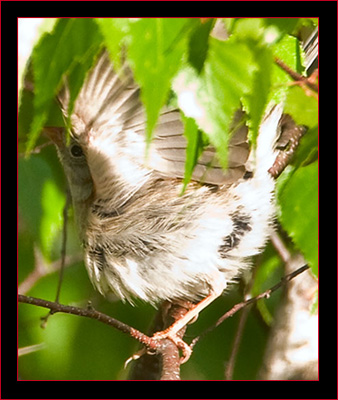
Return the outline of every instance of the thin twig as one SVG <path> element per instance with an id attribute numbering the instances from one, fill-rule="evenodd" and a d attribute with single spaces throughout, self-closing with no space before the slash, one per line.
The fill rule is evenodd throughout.
<path id="1" fill-rule="evenodd" d="M 20 283 L 18 290 L 19 293 L 23 294 L 27 294 L 36 284 L 39 280 L 46 276 L 56 272 L 60 269 L 60 260 L 55 261 L 50 264 L 45 264 L 44 260 L 42 260 L 42 257 L 37 249 L 35 249 L 35 258 L 36 256 L 35 266 L 34 270 Z M 67 267 L 77 262 L 83 261 L 83 257 L 80 253 L 73 256 L 67 256 L 65 261 L 66 267 Z"/>
<path id="2" fill-rule="evenodd" d="M 291 273 L 285 276 L 275 285 L 269 289 L 254 297 L 243 302 L 239 303 L 226 313 L 216 322 L 216 326 L 218 326 L 226 319 L 234 315 L 238 311 L 246 306 L 255 302 L 263 298 L 269 298 L 271 294 L 291 280 L 306 270 L 309 269 L 309 265 L 304 265 Z"/>
<path id="3" fill-rule="evenodd" d="M 230 358 L 226 364 L 224 375 L 226 380 L 232 380 L 233 373 L 240 346 L 241 341 L 247 320 L 249 313 L 251 307 L 246 307 L 241 313 L 239 319 L 238 325 L 236 330 L 233 344 L 231 348 Z M 251 278 L 245 286 L 244 295 L 244 299 L 250 298 L 250 294 L 254 283 L 258 264 L 256 263 L 255 267 L 252 272 Z M 261 257 L 256 260 L 258 261 Z"/>
<path id="4" fill-rule="evenodd" d="M 273 246 L 277 252 L 281 259 L 285 264 L 289 262 L 291 258 L 291 255 L 281 238 L 277 232 L 273 232 L 270 236 L 270 239 Z"/>
<path id="5" fill-rule="evenodd" d="M 225 369 L 225 380 L 232 380 L 233 374 L 236 358 L 238 354 L 240 344 L 244 328 L 249 314 L 250 308 L 249 306 L 242 311 L 236 332 L 234 342 L 231 349 L 231 353 Z"/>
<path id="6" fill-rule="evenodd" d="M 70 192 L 67 186 L 66 195 L 66 201 L 63 210 L 63 221 L 62 240 L 61 251 L 60 266 L 58 283 L 56 292 L 55 303 L 59 303 L 61 288 L 63 280 L 65 266 L 66 254 L 67 234 L 68 216 L 68 212 L 71 200 Z M 46 316 L 41 317 L 41 328 L 45 328 L 46 325 L 49 318 L 54 312 L 51 309 Z"/>
<path id="7" fill-rule="evenodd" d="M 18 349 L 18 355 L 19 357 L 25 355 L 30 354 L 34 352 L 39 351 L 45 348 L 45 344 L 44 343 L 40 343 L 34 345 L 22 347 Z"/>
<path id="8" fill-rule="evenodd" d="M 318 93 L 318 86 L 313 80 L 311 77 L 308 78 L 300 74 L 293 70 L 286 64 L 280 59 L 277 57 L 275 57 L 274 62 L 281 68 L 296 82 L 298 82 L 305 85 L 316 93 Z"/>
<path id="9" fill-rule="evenodd" d="M 237 304 L 216 321 L 216 323 L 207 329 L 200 335 L 193 340 L 190 346 L 192 349 L 198 341 L 208 333 L 213 330 L 230 317 L 231 317 L 237 312 L 247 306 L 263 298 L 269 298 L 271 294 L 291 280 L 309 268 L 308 264 L 303 266 L 299 268 L 293 272 L 283 277 L 276 285 L 254 297 L 242 302 Z"/>
<path id="10" fill-rule="evenodd" d="M 63 227 L 62 236 L 61 257 L 61 262 L 57 290 L 56 295 L 55 302 L 59 302 L 59 300 L 64 274 L 66 255 L 67 234 L 68 216 L 68 212 L 70 205 L 71 201 L 71 197 L 70 192 L 68 187 L 67 186 L 66 195 L 66 202 L 63 211 Z"/>
<path id="11" fill-rule="evenodd" d="M 43 148 L 50 146 L 53 143 L 49 142 L 46 142 L 42 144 L 38 146 L 37 146 L 29 152 L 29 155 L 35 154 L 39 154 Z M 25 152 L 19 152 L 18 155 L 21 158 L 23 158 L 27 156 L 27 153 Z"/>

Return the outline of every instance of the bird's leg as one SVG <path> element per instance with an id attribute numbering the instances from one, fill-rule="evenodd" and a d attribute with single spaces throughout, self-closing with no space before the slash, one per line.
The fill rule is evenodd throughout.
<path id="1" fill-rule="evenodd" d="M 183 356 L 180 363 L 185 363 L 190 358 L 192 351 L 191 349 L 177 334 L 180 330 L 192 320 L 196 318 L 200 312 L 210 304 L 220 295 L 222 291 L 212 291 L 210 294 L 198 303 L 192 306 L 188 312 L 176 321 L 169 327 L 162 331 L 156 332 L 152 337 L 153 340 L 159 340 L 168 339 L 172 341 L 178 348 L 182 350 Z"/>

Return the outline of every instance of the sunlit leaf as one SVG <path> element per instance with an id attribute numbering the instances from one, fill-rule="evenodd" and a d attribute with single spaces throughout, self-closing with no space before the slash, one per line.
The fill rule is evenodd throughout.
<path id="1" fill-rule="evenodd" d="M 114 63 L 115 68 L 119 69 L 121 62 L 121 52 L 122 48 L 126 41 L 129 30 L 129 20 L 126 18 L 94 18 L 95 22 L 98 24 L 99 28 L 104 40 L 105 45 L 108 50 L 111 57 Z"/>
<path id="2" fill-rule="evenodd" d="M 62 227 L 62 213 L 65 201 L 64 195 L 55 184 L 55 180 L 47 180 L 44 184 L 42 190 L 41 199 L 43 215 L 40 226 L 40 234 L 42 250 L 44 254 L 51 254 L 54 242 L 60 234 Z"/>
<path id="3" fill-rule="evenodd" d="M 34 105 L 35 113 L 30 132 L 27 148 L 27 153 L 31 150 L 47 118 L 51 104 L 60 88 L 62 80 L 62 76 L 77 62 L 83 62 L 88 59 L 92 58 L 99 48 L 100 43 L 102 39 L 97 26 L 91 19 L 84 19 L 80 18 L 72 19 L 64 18 L 66 19 L 59 19 L 51 33 L 46 33 L 41 39 L 35 48 L 32 54 L 34 78 Z M 83 69 L 78 71 L 80 75 L 76 76 L 76 84 L 71 84 L 78 92 L 84 80 L 86 71 Z M 76 97 L 75 90 L 72 98 Z"/>
<path id="4" fill-rule="evenodd" d="M 180 106 L 186 115 L 195 119 L 199 128 L 207 134 L 211 142 L 217 150 L 220 162 L 226 169 L 229 134 L 229 128 L 234 112 L 239 108 L 242 97 L 251 91 L 253 79 L 253 74 L 256 68 L 252 58 L 252 54 L 246 45 L 229 41 L 225 42 L 210 38 L 208 58 L 205 63 L 202 73 L 198 75 L 194 68 L 184 68 L 174 83 L 174 88 L 178 96 Z M 247 62 L 243 64 L 243 57 Z"/>
<path id="5" fill-rule="evenodd" d="M 314 274 L 318 275 L 318 161 L 296 170 L 282 190 L 279 196 L 279 200 L 281 205 L 281 222 L 284 228 L 293 240 L 295 244 L 302 252 L 309 263 Z"/>
<path id="6" fill-rule="evenodd" d="M 276 26 L 281 32 L 291 34 L 294 30 L 299 22 L 299 18 L 264 18 L 264 22 L 266 26 Z"/>
<path id="7" fill-rule="evenodd" d="M 21 216 L 28 225 L 44 256 L 49 260 L 51 259 L 54 241 L 60 233 L 62 221 L 61 219 L 64 202 L 64 196 L 57 187 L 55 180 L 48 164 L 40 158 L 33 157 L 28 160 L 20 160 L 19 165 L 19 208 Z"/>
<path id="8" fill-rule="evenodd" d="M 197 73 L 200 73 L 204 65 L 208 52 L 209 42 L 209 38 L 210 32 L 213 27 L 214 23 L 213 19 L 210 19 L 204 23 L 199 25 L 193 32 L 189 40 L 189 49 L 188 60 L 191 65 L 196 69 Z"/>
<path id="9" fill-rule="evenodd" d="M 285 63 L 288 67 L 297 72 L 301 73 L 303 69 L 303 55 L 298 39 L 294 37 L 289 35 L 285 35 L 273 48 L 273 54 Z M 275 90 L 274 90 L 272 98 L 278 103 L 285 100 L 285 97 L 288 90 L 288 83 L 293 82 L 293 80 L 283 69 L 276 65 L 274 65 L 272 71 L 272 84 Z"/>
<path id="10" fill-rule="evenodd" d="M 310 128 L 312 128 L 318 125 L 318 100 L 310 95 L 307 94 L 304 89 L 300 87 L 295 85 L 289 89 L 285 105 L 285 112 L 291 115 L 294 119 L 299 125 L 304 125 Z"/>
<path id="11" fill-rule="evenodd" d="M 269 97 L 271 88 L 271 77 L 273 62 L 271 49 L 266 47 L 256 46 L 253 49 L 253 56 L 258 69 L 254 72 L 253 88 L 249 95 L 245 96 L 243 100 L 244 107 L 249 114 L 248 125 L 250 129 L 249 133 L 249 137 L 253 144 L 255 144 L 262 118 L 263 118 Z"/>
<path id="12" fill-rule="evenodd" d="M 141 98 L 145 106 L 147 117 L 147 142 L 150 143 L 151 136 L 157 120 L 160 110 L 167 100 L 171 84 L 171 80 L 178 70 L 185 49 L 186 39 L 182 32 L 185 26 L 190 23 L 189 19 L 178 19 L 152 18 L 150 19 L 141 19 L 133 22 L 130 26 L 131 42 L 129 46 L 128 53 L 135 74 L 135 78 L 141 88 Z"/>
<path id="13" fill-rule="evenodd" d="M 190 181 L 193 173 L 194 168 L 203 150 L 203 143 L 202 132 L 198 128 L 194 119 L 192 118 L 185 117 L 182 114 L 182 118 L 184 125 L 184 135 L 186 136 L 187 140 L 186 158 L 185 165 L 185 173 L 183 181 L 183 185 L 182 194 Z"/>

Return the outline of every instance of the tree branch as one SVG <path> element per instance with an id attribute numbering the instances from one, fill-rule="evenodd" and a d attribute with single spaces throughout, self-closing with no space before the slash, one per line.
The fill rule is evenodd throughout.
<path id="1" fill-rule="evenodd" d="M 85 308 L 63 305 L 59 303 L 19 294 L 18 299 L 19 302 L 38 306 L 50 309 L 50 314 L 54 314 L 60 312 L 94 319 L 111 326 L 129 335 L 144 345 L 151 351 L 161 355 L 161 380 L 176 380 L 180 379 L 179 371 L 180 367 L 179 352 L 176 346 L 167 339 L 159 341 L 155 340 L 134 328 L 124 323 L 98 311 L 90 307 Z M 200 338 L 217 327 L 228 318 L 234 315 L 238 311 L 262 298 L 268 298 L 272 293 L 309 268 L 308 265 L 304 265 L 295 271 L 283 277 L 280 282 L 262 293 L 248 300 L 237 304 L 216 321 L 217 322 L 192 341 L 190 347 L 193 348 Z M 188 310 L 185 307 L 177 304 L 173 304 L 165 317 L 165 325 L 172 324 L 172 317 L 174 320 L 178 318 Z M 185 327 L 180 332 L 182 338 L 185 332 Z"/>
<path id="2" fill-rule="evenodd" d="M 159 355 L 154 355 L 146 354 L 143 349 L 138 353 L 143 355 L 134 361 L 128 379 L 135 380 L 180 380 L 180 359 L 179 350 L 175 344 L 171 341 L 166 339 L 167 340 L 163 340 L 161 351 Z M 172 325 L 175 321 L 179 319 L 190 309 L 191 303 L 187 302 L 183 302 L 177 304 L 166 301 L 162 305 L 155 317 L 153 325 L 149 331 L 149 336 L 156 332 L 161 331 Z M 181 331 L 178 332 L 178 335 L 182 340 L 186 329 L 185 326 Z"/>
<path id="3" fill-rule="evenodd" d="M 281 124 L 282 130 L 281 136 L 277 143 L 277 148 L 282 145 L 284 148 L 279 151 L 273 165 L 271 167 L 268 171 L 274 179 L 277 179 L 278 177 L 289 164 L 295 152 L 299 145 L 300 141 L 302 137 L 306 132 L 306 128 L 303 126 L 298 126 L 289 115 L 283 115 Z"/>
<path id="4" fill-rule="evenodd" d="M 82 308 L 64 305 L 59 303 L 19 294 L 18 299 L 19 302 L 38 306 L 46 308 L 50 310 L 50 315 L 60 312 L 89 318 L 94 319 L 111 326 L 129 335 L 147 347 L 147 349 L 160 355 L 161 359 L 161 364 L 159 374 L 161 380 L 180 380 L 180 360 L 179 351 L 174 343 L 167 339 L 159 341 L 155 341 L 151 337 L 124 323 L 94 309 L 92 307 Z M 172 304 L 163 311 L 164 327 L 170 326 L 175 320 L 179 318 L 187 312 L 186 308 L 180 305 Z M 181 337 L 184 337 L 185 327 L 177 334 Z"/>
<path id="5" fill-rule="evenodd" d="M 119 330 L 124 333 L 128 334 L 143 344 L 149 349 L 157 351 L 160 347 L 158 342 L 153 340 L 148 336 L 124 323 L 98 311 L 97 311 L 91 307 L 83 308 L 76 307 L 72 306 L 63 305 L 59 303 L 19 294 L 18 299 L 19 302 L 38 306 L 50 309 L 52 315 L 59 312 L 85 317 L 97 320 L 103 323 L 111 326 Z"/>
<path id="6" fill-rule="evenodd" d="M 164 347 L 161 356 L 162 365 L 161 366 L 161 380 L 180 380 L 180 357 L 178 349 L 176 345 L 170 340 L 166 340 L 164 343 Z M 183 302 L 179 304 L 173 303 L 169 303 L 169 309 L 163 311 L 163 319 L 164 323 L 163 325 L 164 329 L 170 326 L 176 321 L 183 317 L 188 311 L 192 303 L 186 302 L 183 305 Z M 186 330 L 186 326 L 177 333 L 177 334 L 182 340 Z"/>

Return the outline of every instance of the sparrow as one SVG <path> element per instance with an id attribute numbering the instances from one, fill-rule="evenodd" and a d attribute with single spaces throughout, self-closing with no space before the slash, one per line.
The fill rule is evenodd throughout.
<path id="1" fill-rule="evenodd" d="M 206 147 L 194 170 L 191 181 L 181 194 L 187 144 L 180 112 L 176 107 L 165 106 L 161 111 L 146 158 L 146 114 L 140 98 L 140 88 L 135 82 L 130 68 L 125 64 L 121 71 L 116 72 L 105 49 L 89 73 L 69 115 L 70 92 L 66 82 L 58 98 L 65 119 L 70 122 L 70 133 L 64 128 L 45 128 L 46 132 L 55 144 L 69 184 L 79 236 L 83 248 L 85 265 L 94 287 L 105 297 L 112 293 L 124 301 L 142 300 L 155 306 L 162 301 L 189 301 L 194 303 L 192 309 L 169 328 L 154 335 L 154 339 L 170 338 L 184 350 L 184 362 L 191 355 L 188 346 L 177 337 L 176 333 L 225 290 L 244 271 L 251 267 L 250 258 L 263 250 L 273 228 L 275 212 L 274 195 L 274 180 L 268 172 L 276 157 L 275 143 L 280 131 L 282 105 L 269 106 L 260 127 L 255 150 L 250 151 L 243 112 L 236 112 L 231 128 L 228 169 L 224 170 L 218 162 L 215 149 L 210 145 Z"/>

